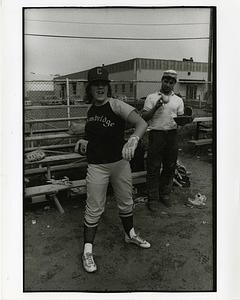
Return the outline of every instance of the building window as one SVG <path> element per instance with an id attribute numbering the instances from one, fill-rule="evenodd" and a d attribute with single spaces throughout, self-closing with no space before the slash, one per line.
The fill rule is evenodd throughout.
<path id="1" fill-rule="evenodd" d="M 125 84 L 122 84 L 122 93 L 125 93 Z"/>
<path id="2" fill-rule="evenodd" d="M 168 63 L 165 59 L 163 62 L 163 69 L 166 70 L 168 69 Z"/>
<path id="3" fill-rule="evenodd" d="M 118 90 L 118 85 L 116 84 L 115 83 L 114 90 L 116 94 Z"/>
<path id="4" fill-rule="evenodd" d="M 150 60 L 150 69 L 152 69 L 153 71 L 154 67 L 154 60 Z"/>
<path id="5" fill-rule="evenodd" d="M 65 84 L 61 84 L 60 87 L 60 98 L 64 99 L 65 97 Z"/>
<path id="6" fill-rule="evenodd" d="M 207 72 L 208 70 L 208 64 L 203 64 L 203 72 Z"/>
<path id="7" fill-rule="evenodd" d="M 193 85 L 191 84 L 190 86 L 190 84 L 186 86 L 186 99 L 197 99 L 197 85 Z"/>
<path id="8" fill-rule="evenodd" d="M 133 83 L 130 83 L 130 94 L 134 93 L 133 92 Z"/>
<path id="9" fill-rule="evenodd" d="M 170 64 L 170 69 L 175 69 L 175 61 L 171 61 L 169 62 Z"/>
<path id="10" fill-rule="evenodd" d="M 72 91 L 73 95 L 76 95 L 77 93 L 77 83 L 75 82 L 73 83 L 72 84 Z"/>

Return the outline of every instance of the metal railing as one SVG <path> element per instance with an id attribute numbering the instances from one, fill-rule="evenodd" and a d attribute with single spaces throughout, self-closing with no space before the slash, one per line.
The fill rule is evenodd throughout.
<path id="1" fill-rule="evenodd" d="M 85 104 L 85 94 L 86 80 L 67 80 L 41 81 L 25 81 L 24 111 L 25 125 L 25 135 L 28 139 L 25 144 L 30 148 L 45 145 L 51 147 L 54 140 L 49 141 L 44 141 L 44 136 L 51 134 L 58 136 L 68 131 L 71 122 L 81 120 L 86 114 L 89 104 Z M 113 97 L 117 97 L 122 100 L 134 106 L 139 110 L 143 108 L 144 101 L 147 95 L 158 90 L 161 84 L 161 81 L 133 81 L 111 81 L 111 85 Z M 195 99 L 188 99 L 182 94 L 183 102 L 193 107 L 202 108 L 206 105 L 206 101 L 200 95 Z M 66 143 L 66 139 L 59 137 L 55 142 L 60 145 Z M 42 140 L 34 140 L 35 134 L 43 136 Z M 69 142 L 73 141 L 69 138 Z"/>

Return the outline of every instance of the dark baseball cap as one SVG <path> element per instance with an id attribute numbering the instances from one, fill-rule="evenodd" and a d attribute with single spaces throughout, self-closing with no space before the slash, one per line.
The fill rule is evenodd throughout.
<path id="1" fill-rule="evenodd" d="M 108 72 L 105 68 L 101 67 L 96 67 L 94 68 L 89 70 L 88 73 L 88 80 L 89 82 L 98 81 L 105 81 L 109 82 L 110 80 L 109 81 L 109 76 Z"/>

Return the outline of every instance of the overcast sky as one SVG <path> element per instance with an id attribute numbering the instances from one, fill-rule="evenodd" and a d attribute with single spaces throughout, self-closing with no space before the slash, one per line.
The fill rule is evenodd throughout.
<path id="1" fill-rule="evenodd" d="M 194 61 L 207 62 L 208 58 L 208 44 L 210 8 L 127 8 L 121 7 L 119 8 L 48 8 L 26 9 L 24 18 L 25 24 L 25 70 L 26 80 L 39 79 L 52 79 L 54 74 L 63 75 L 87 69 L 99 65 L 113 63 L 138 57 L 147 58 L 183 60 L 181 59 L 193 57 Z M 48 37 L 26 35 L 28 34 L 59 35 L 82 37 L 76 38 Z M 176 40 L 148 40 L 152 39 L 167 39 L 196 38 L 200 39 Z M 113 39 L 108 38 L 131 38 L 136 40 Z M 91 37 L 107 38 L 109 39 L 91 39 Z"/>

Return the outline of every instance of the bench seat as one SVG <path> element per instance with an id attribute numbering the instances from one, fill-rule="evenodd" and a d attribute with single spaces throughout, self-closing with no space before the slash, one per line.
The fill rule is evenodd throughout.
<path id="1" fill-rule="evenodd" d="M 70 185 L 54 184 L 50 184 L 39 186 L 29 187 L 25 188 L 25 197 L 31 197 L 46 194 L 55 194 L 61 191 L 67 190 L 73 188 L 82 187 L 86 186 L 86 181 L 84 180 L 77 180 L 73 181 L 70 181 L 73 183 Z M 136 172 L 132 173 L 132 176 L 133 184 L 137 184 L 146 182 L 146 171 L 142 171 L 140 172 Z"/>
<path id="2" fill-rule="evenodd" d="M 59 212 L 62 214 L 64 213 L 64 210 L 59 201 L 56 195 L 59 192 L 68 190 L 74 188 L 78 188 L 82 187 L 83 189 L 79 191 L 79 194 L 86 194 L 86 181 L 85 179 L 83 180 L 79 180 L 71 181 L 72 185 L 56 184 L 50 184 L 39 186 L 29 187 L 25 188 L 25 194 L 24 194 L 26 198 L 30 197 L 34 197 L 42 195 L 51 195 Z M 146 171 L 142 171 L 140 172 L 136 172 L 132 173 L 132 177 L 133 185 L 136 184 L 145 183 L 146 181 Z"/>
<path id="3" fill-rule="evenodd" d="M 59 162 L 68 161 L 79 159 L 84 159 L 87 157 L 77 153 L 68 153 L 66 154 L 56 155 L 52 156 L 48 156 L 42 159 L 43 160 L 29 162 L 26 158 L 25 161 L 25 165 L 35 165 L 33 164 L 42 165 L 47 165 L 51 163 Z"/>
<path id="4" fill-rule="evenodd" d="M 208 138 L 204 139 L 190 140 L 187 142 L 196 146 L 208 145 L 212 144 L 212 140 L 211 138 L 207 139 Z"/>

